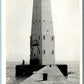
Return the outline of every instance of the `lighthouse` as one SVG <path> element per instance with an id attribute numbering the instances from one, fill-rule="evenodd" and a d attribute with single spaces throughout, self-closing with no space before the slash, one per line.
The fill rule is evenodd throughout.
<path id="1" fill-rule="evenodd" d="M 32 23 L 31 33 L 30 40 L 30 54 L 31 52 L 30 59 L 30 63 L 31 65 L 35 65 L 37 64 L 42 65 L 55 64 L 55 39 L 53 31 L 53 24 L 52 20 L 51 7 L 50 0 L 34 0 L 33 4 L 33 8 Z"/>
<path id="2" fill-rule="evenodd" d="M 26 84 L 32 80 L 35 82 L 35 78 L 37 81 L 38 79 L 41 80 L 47 80 L 49 78 L 51 81 L 55 79 L 56 78 L 57 78 L 56 82 L 59 82 L 59 83 L 55 83 L 57 84 L 68 84 L 64 82 L 60 83 L 60 81 L 60 80 L 65 81 L 65 77 L 67 77 L 67 65 L 65 64 L 55 64 L 55 38 L 53 30 L 53 26 L 51 10 L 50 0 L 33 0 L 33 7 L 32 20 L 32 24 L 30 40 L 30 64 L 24 64 L 24 63 L 23 61 L 22 65 L 16 65 L 16 77 L 27 77 L 32 76 L 26 80 L 27 81 L 22 83 L 22 84 Z M 33 84 L 35 83 L 31 83 L 29 84 Z M 36 72 L 36 74 L 33 73 Z M 52 84 L 51 82 L 50 84 Z"/>

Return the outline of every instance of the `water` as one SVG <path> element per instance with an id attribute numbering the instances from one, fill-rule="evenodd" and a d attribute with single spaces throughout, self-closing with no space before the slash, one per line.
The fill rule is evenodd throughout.
<path id="1" fill-rule="evenodd" d="M 80 73 L 80 71 L 79 67 L 80 69 L 79 62 L 60 62 L 58 63 L 63 64 L 64 63 L 68 65 L 68 72 L 72 72 L 73 73 L 69 74 L 67 79 L 69 82 L 69 84 L 80 84 L 80 75 L 79 77 Z M 6 84 L 21 84 L 19 83 L 25 79 L 26 78 L 22 79 L 24 78 L 16 79 L 15 74 L 15 67 L 17 64 L 21 64 L 18 62 L 19 63 L 15 62 L 7 62 L 6 69 Z"/>

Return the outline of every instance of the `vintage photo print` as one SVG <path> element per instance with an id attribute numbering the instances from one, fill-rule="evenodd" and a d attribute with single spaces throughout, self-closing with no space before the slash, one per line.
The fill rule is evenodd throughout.
<path id="1" fill-rule="evenodd" d="M 82 15 L 81 8 L 82 10 L 81 1 L 83 0 L 6 0 L 5 6 L 6 8 L 6 32 L 5 30 L 6 41 L 6 84 L 80 84 L 81 82 L 81 76 L 82 72 L 81 67 L 81 59 L 82 57 L 81 50 L 82 38 L 81 40 L 82 35 L 81 16 Z"/>

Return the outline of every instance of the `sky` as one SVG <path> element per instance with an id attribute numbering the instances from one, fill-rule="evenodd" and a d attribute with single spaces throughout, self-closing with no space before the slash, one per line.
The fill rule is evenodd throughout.
<path id="1" fill-rule="evenodd" d="M 55 61 L 79 61 L 80 57 L 80 36 L 81 38 L 80 31 L 81 31 L 80 24 L 80 13 L 79 0 L 51 0 L 51 7 L 53 26 L 55 38 Z M 17 61 L 22 61 L 22 59 L 29 61 L 30 57 L 30 39 L 32 22 L 33 0 L 6 0 L 6 61 L 14 61 L 19 62 Z"/>

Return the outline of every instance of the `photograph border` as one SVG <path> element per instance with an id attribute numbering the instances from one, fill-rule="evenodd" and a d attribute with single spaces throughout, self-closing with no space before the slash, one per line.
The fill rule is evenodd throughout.
<path id="1" fill-rule="evenodd" d="M 0 1 L 0 84 L 1 82 L 1 0 Z"/>

